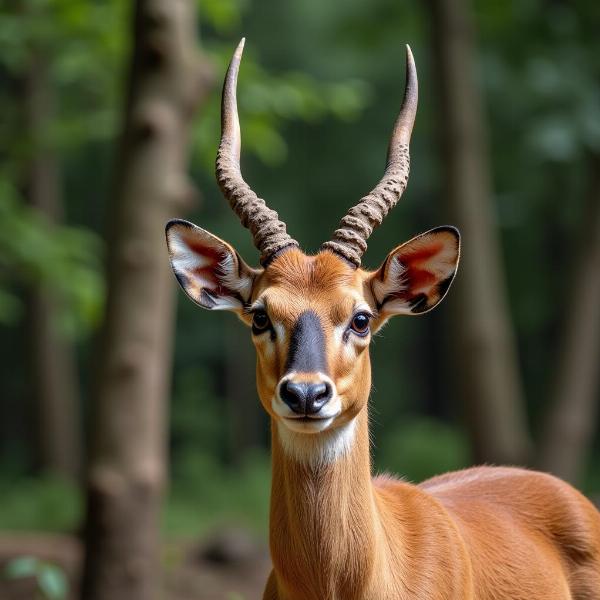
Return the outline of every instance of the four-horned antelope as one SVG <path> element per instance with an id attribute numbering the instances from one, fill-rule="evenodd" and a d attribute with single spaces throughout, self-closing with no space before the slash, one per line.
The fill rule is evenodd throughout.
<path id="1" fill-rule="evenodd" d="M 513 468 L 480 467 L 436 477 L 417 486 L 385 476 L 371 478 L 367 407 L 371 383 L 369 351 L 370 337 L 394 314 L 422 314 L 440 303 L 454 277 L 459 257 L 459 234 L 451 227 L 435 228 L 393 249 L 376 272 L 360 268 L 369 235 L 399 199 L 406 186 L 409 169 L 408 147 L 417 107 L 417 75 L 411 52 L 407 51 L 407 77 L 404 101 L 389 144 L 387 167 L 380 183 L 351 210 L 316 256 L 306 256 L 278 218 L 242 179 L 240 168 L 240 132 L 236 101 L 236 87 L 243 42 L 235 53 L 226 76 L 222 106 L 222 136 L 217 159 L 217 176 L 221 189 L 245 227 L 249 228 L 261 255 L 259 269 L 248 267 L 230 245 L 193 224 L 178 220 L 168 223 L 167 238 L 172 266 L 182 288 L 200 307 L 232 310 L 250 327 L 257 354 L 257 381 L 259 397 L 272 422 L 272 482 L 270 544 L 274 567 L 263 597 L 269 600 L 442 600 L 600 600 L 600 514 L 582 495 L 565 483 L 549 475 Z"/>

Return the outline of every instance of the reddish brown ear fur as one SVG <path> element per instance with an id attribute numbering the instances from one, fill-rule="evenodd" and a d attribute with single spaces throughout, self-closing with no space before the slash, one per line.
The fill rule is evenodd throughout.
<path id="1" fill-rule="evenodd" d="M 454 227 L 445 226 L 433 229 L 416 237 L 396 248 L 390 253 L 380 268 L 371 278 L 371 287 L 381 313 L 394 314 L 421 314 L 434 308 L 445 296 L 455 276 L 460 254 L 460 234 Z"/>
<path id="2" fill-rule="evenodd" d="M 190 298 L 204 308 L 211 309 L 241 311 L 250 297 L 253 280 L 259 272 L 247 266 L 234 249 L 227 243 L 206 231 L 186 221 L 180 220 L 172 220 L 165 227 L 171 265 L 177 280 Z"/>

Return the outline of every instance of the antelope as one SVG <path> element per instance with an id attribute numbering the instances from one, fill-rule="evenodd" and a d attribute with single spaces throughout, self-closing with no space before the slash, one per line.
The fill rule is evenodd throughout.
<path id="1" fill-rule="evenodd" d="M 445 296 L 455 276 L 460 254 L 460 235 L 454 227 L 436 227 L 393 249 L 375 272 L 362 269 L 361 260 L 370 234 L 399 200 L 408 182 L 409 144 L 416 113 L 418 93 L 416 67 L 408 45 L 405 96 L 392 133 L 384 176 L 374 189 L 349 210 L 332 236 L 313 257 L 303 253 L 278 216 L 243 180 L 240 167 L 241 140 L 236 95 L 237 81 L 244 39 L 235 52 L 225 78 L 222 100 L 222 133 L 215 169 L 221 190 L 260 250 L 260 268 L 249 267 L 231 245 L 188 221 L 170 220 L 166 232 L 172 269 L 186 294 L 204 309 L 233 311 L 250 328 L 257 355 L 257 393 L 272 422 L 272 483 L 270 517 L 270 547 L 273 565 L 264 593 L 263 600 L 600 600 L 600 513 L 576 490 L 552 475 L 511 467 L 476 467 L 435 477 L 417 485 L 387 476 L 371 477 L 368 407 L 371 380 L 369 349 L 370 338 L 394 315 L 420 315 L 434 308 Z"/>

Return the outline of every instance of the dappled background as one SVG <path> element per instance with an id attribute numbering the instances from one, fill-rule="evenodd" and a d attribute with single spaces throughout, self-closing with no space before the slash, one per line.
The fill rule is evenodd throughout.
<path id="1" fill-rule="evenodd" d="M 167 598 L 257 598 L 268 565 L 269 425 L 254 392 L 254 356 L 249 333 L 232 314 L 203 312 L 183 296 L 169 272 L 162 228 L 169 217 L 187 218 L 230 242 L 250 264 L 258 264 L 258 254 L 214 182 L 214 159 L 220 131 L 219 102 L 221 81 L 231 53 L 243 35 L 247 41 L 238 87 L 245 177 L 287 223 L 289 232 L 311 253 L 332 233 L 341 217 L 382 176 L 388 139 L 404 89 L 404 44 L 411 44 L 420 75 L 420 105 L 411 147 L 412 167 L 408 192 L 371 239 L 363 264 L 375 269 L 390 249 L 421 231 L 449 222 L 463 232 L 463 260 L 449 297 L 432 315 L 394 319 L 372 343 L 374 386 L 370 405 L 375 469 L 397 472 L 412 481 L 479 462 L 520 464 L 551 471 L 576 484 L 594 499 L 600 496 L 599 388 L 600 332 L 600 4 L 594 0 L 365 1 L 189 0 L 123 2 L 119 0 L 2 0 L 0 16 L 0 526 L 0 596 L 31 599 L 35 585 L 46 598 L 77 594 L 83 541 L 94 547 L 86 562 L 86 598 L 147 598 L 101 594 L 103 577 L 95 572 L 113 516 L 102 518 L 115 472 L 126 483 L 140 474 L 134 456 L 146 456 L 153 476 L 143 482 L 152 507 L 126 511 L 117 525 L 128 553 L 135 552 L 135 527 L 161 529 L 161 543 L 152 535 L 142 543 L 160 557 Z"/>

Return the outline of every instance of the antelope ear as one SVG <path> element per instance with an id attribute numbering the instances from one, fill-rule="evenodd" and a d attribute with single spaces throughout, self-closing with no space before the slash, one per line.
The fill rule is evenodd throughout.
<path id="1" fill-rule="evenodd" d="M 261 271 L 249 267 L 229 244 L 191 223 L 183 220 L 172 220 L 167 223 L 166 235 L 171 265 L 178 282 L 190 298 L 203 308 L 218 310 L 229 310 L 240 313 L 249 301 L 254 281 Z"/>
<path id="2" fill-rule="evenodd" d="M 370 277 L 370 285 L 379 312 L 385 316 L 397 314 L 421 314 L 434 308 L 445 296 L 455 276 L 460 256 L 460 235 L 457 229 L 447 226 L 433 229 L 416 237 L 394 249 L 387 257 L 380 268 Z"/>

